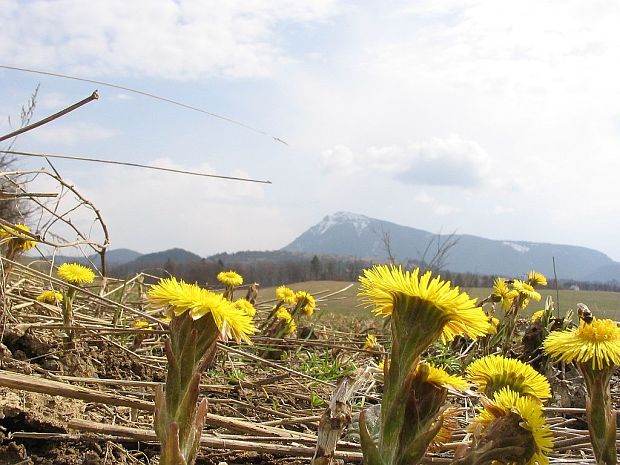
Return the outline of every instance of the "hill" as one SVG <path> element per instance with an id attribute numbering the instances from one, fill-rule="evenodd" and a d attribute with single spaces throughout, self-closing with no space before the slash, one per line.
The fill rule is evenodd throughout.
<path id="1" fill-rule="evenodd" d="M 605 282 L 620 279 L 620 264 L 599 251 L 583 247 L 511 240 L 493 240 L 471 235 L 438 235 L 430 232 L 348 212 L 339 212 L 327 216 L 320 222 L 310 228 L 281 250 L 291 252 L 310 254 L 333 254 L 345 256 L 388 258 L 385 242 L 388 238 L 392 255 L 400 260 L 411 260 L 419 262 L 429 262 L 437 248 L 448 241 L 454 242 L 445 257 L 442 268 L 455 272 L 464 273 L 468 272 L 489 275 L 518 276 L 532 269 L 537 270 L 549 276 L 553 276 L 553 259 L 555 261 L 558 278 L 584 281 L 593 280 Z"/>
<path id="2" fill-rule="evenodd" d="M 124 248 L 114 249 L 106 251 L 106 260 L 107 266 L 120 266 L 135 260 L 139 258 L 142 254 L 133 250 Z M 91 254 L 87 258 L 83 257 L 60 255 L 54 257 L 54 263 L 58 265 L 65 263 L 77 263 L 91 266 L 91 263 L 96 265 L 98 268 L 100 265 L 100 258 L 98 254 Z"/>

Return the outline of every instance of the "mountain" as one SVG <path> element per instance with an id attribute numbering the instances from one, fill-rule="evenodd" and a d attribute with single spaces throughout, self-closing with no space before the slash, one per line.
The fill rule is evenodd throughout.
<path id="1" fill-rule="evenodd" d="M 201 261 L 202 257 L 186 250 L 178 248 L 172 248 L 164 251 L 146 254 L 140 256 L 126 265 L 132 265 L 132 266 L 145 268 L 149 267 L 162 265 L 169 261 L 179 264 L 184 263 Z"/>
<path id="2" fill-rule="evenodd" d="M 106 262 L 107 266 L 118 266 L 132 261 L 140 257 L 142 254 L 133 250 L 124 248 L 114 249 L 106 251 Z M 91 254 L 87 258 L 83 257 L 59 255 L 54 257 L 54 262 L 57 266 L 63 263 L 77 263 L 89 266 L 93 263 L 98 267 L 100 266 L 100 256 L 97 254 Z"/>
<path id="3" fill-rule="evenodd" d="M 441 235 L 349 212 L 338 212 L 327 216 L 320 222 L 310 228 L 281 250 L 292 252 L 315 254 L 332 254 L 382 259 L 388 258 L 384 239 L 389 238 L 390 251 L 398 260 L 430 261 L 440 244 L 455 241 L 454 245 L 450 247 L 443 262 L 443 268 L 452 271 L 507 276 L 520 276 L 532 269 L 553 277 L 553 259 L 555 263 L 558 279 L 589 280 L 603 281 L 620 280 L 620 264 L 601 252 L 584 247 L 510 240 L 493 240 L 471 235 Z"/>
<path id="4" fill-rule="evenodd" d="M 106 252 L 106 259 L 108 264 L 113 265 L 120 265 L 134 260 L 143 255 L 142 254 L 130 249 L 123 248 L 117 249 L 110 250 Z M 91 258 L 98 257 L 98 256 L 95 255 Z"/>

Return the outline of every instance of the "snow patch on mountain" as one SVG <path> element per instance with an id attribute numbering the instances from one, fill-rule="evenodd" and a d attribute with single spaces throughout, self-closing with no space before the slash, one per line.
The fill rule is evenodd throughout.
<path id="1" fill-rule="evenodd" d="M 324 234 L 333 227 L 343 224 L 348 224 L 354 227 L 358 236 L 359 236 L 364 229 L 366 229 L 371 222 L 370 218 L 365 216 L 348 212 L 338 212 L 327 216 L 318 224 L 312 228 L 312 232 L 318 235 L 322 235 Z"/>
<path id="2" fill-rule="evenodd" d="M 530 247 L 526 246 L 526 245 L 510 242 L 503 242 L 503 245 L 509 246 L 510 247 L 516 251 L 520 253 L 526 253 L 530 251 Z"/>

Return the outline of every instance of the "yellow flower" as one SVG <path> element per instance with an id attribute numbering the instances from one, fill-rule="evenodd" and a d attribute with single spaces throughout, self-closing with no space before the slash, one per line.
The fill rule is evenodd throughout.
<path id="1" fill-rule="evenodd" d="M 279 286 L 276 290 L 276 298 L 282 301 L 286 304 L 293 305 L 297 301 L 295 292 L 289 288 L 285 286 Z"/>
<path id="2" fill-rule="evenodd" d="M 535 322 L 540 319 L 541 319 L 545 312 L 545 309 L 543 309 L 533 313 L 530 319 L 531 322 Z"/>
<path id="3" fill-rule="evenodd" d="M 541 294 L 539 293 L 529 284 L 519 280 L 514 280 L 513 285 L 514 291 L 515 289 L 519 294 L 523 296 L 527 299 L 531 299 L 537 301 L 541 301 Z"/>
<path id="4" fill-rule="evenodd" d="M 29 235 L 23 234 L 23 232 L 31 233 L 31 230 L 27 225 L 19 223 L 12 227 L 0 225 L 0 239 L 7 239 L 18 249 L 22 251 L 27 251 L 36 246 L 36 241 L 31 240 Z"/>
<path id="5" fill-rule="evenodd" d="M 248 316 L 253 317 L 254 317 L 256 313 L 256 309 L 254 307 L 249 301 L 244 298 L 239 298 L 241 299 L 237 299 L 234 303 L 237 307 L 244 311 Z"/>
<path id="6" fill-rule="evenodd" d="M 283 307 L 279 307 L 276 312 L 276 318 L 284 321 L 287 323 L 291 321 L 292 317 L 290 313 L 287 309 Z"/>
<path id="7" fill-rule="evenodd" d="M 316 308 L 316 302 L 313 296 L 307 292 L 303 291 L 298 291 L 295 295 L 296 303 L 304 302 L 302 309 L 307 316 L 311 316 Z"/>
<path id="8" fill-rule="evenodd" d="M 425 366 L 428 370 L 428 375 L 424 381 L 440 387 L 452 389 L 458 391 L 463 391 L 469 388 L 467 381 L 463 377 L 448 374 L 446 371 L 431 364 L 422 362 L 416 366 L 415 373 L 417 374 L 421 372 L 421 367 Z"/>
<path id="9" fill-rule="evenodd" d="M 376 336 L 372 335 L 373 334 L 368 334 L 365 340 L 365 342 L 363 348 L 365 350 L 375 350 L 378 346 L 378 342 Z"/>
<path id="10" fill-rule="evenodd" d="M 490 326 L 489 330 L 489 334 L 496 334 L 499 323 L 499 319 L 495 317 L 491 316 L 488 317 Z"/>
<path id="11" fill-rule="evenodd" d="M 459 425 L 457 419 L 459 409 L 454 407 L 449 407 L 441 414 L 442 423 L 441 427 L 433 439 L 428 450 L 431 452 L 437 452 L 441 450 L 442 446 L 450 441 L 455 431 L 459 429 Z"/>
<path id="12" fill-rule="evenodd" d="M 544 341 L 544 348 L 546 353 L 559 360 L 567 362 L 574 361 L 583 364 L 591 363 L 594 370 L 620 365 L 620 329 L 614 321 L 607 319 L 601 320 L 594 318 L 590 324 L 581 321 L 579 327 L 572 330 L 551 332 Z"/>
<path id="13" fill-rule="evenodd" d="M 217 276 L 217 280 L 227 286 L 235 287 L 239 286 L 243 284 L 243 280 L 242 276 L 237 273 L 233 271 L 229 271 L 225 272 L 220 272 Z"/>
<path id="14" fill-rule="evenodd" d="M 147 331 L 150 330 L 152 331 L 153 329 L 147 321 L 141 320 L 137 320 L 139 321 L 134 321 L 131 325 L 133 328 Z"/>
<path id="15" fill-rule="evenodd" d="M 152 305 L 156 307 L 164 307 L 169 311 L 178 316 L 187 311 L 194 320 L 201 318 L 207 314 L 211 316 L 224 339 L 233 338 L 238 342 L 242 340 L 249 342 L 249 336 L 256 331 L 251 318 L 246 312 L 219 294 L 203 289 L 196 285 L 178 281 L 174 278 L 161 279 L 159 284 L 152 286 L 148 291 L 147 295 Z"/>
<path id="16" fill-rule="evenodd" d="M 542 274 L 538 272 L 534 271 L 530 271 L 528 274 L 528 278 L 527 280 L 529 285 L 534 286 L 545 286 L 547 285 L 547 281 L 546 277 Z"/>
<path id="17" fill-rule="evenodd" d="M 506 387 L 523 396 L 531 396 L 542 401 L 551 397 L 550 385 L 547 379 L 529 365 L 518 360 L 496 355 L 489 355 L 473 362 L 468 366 L 466 371 L 469 380 L 479 386 L 480 391 L 485 393 L 486 397 L 491 397 L 497 392 Z"/>
<path id="18" fill-rule="evenodd" d="M 517 291 L 509 289 L 507 282 L 504 278 L 499 277 L 495 279 L 493 287 L 493 293 L 501 298 L 501 303 L 505 310 L 509 309 L 513 302 L 515 298 L 519 295 Z"/>
<path id="19" fill-rule="evenodd" d="M 153 307 L 158 308 L 165 308 L 167 312 L 170 311 L 177 316 L 194 307 L 200 298 L 201 290 L 198 286 L 179 281 L 175 278 L 166 278 L 160 280 L 158 284 L 151 287 L 147 293 L 148 298 Z M 219 300 L 224 300 L 219 295 Z M 218 297 L 213 297 L 214 299 L 218 299 Z"/>
<path id="20" fill-rule="evenodd" d="M 290 334 L 294 333 L 297 329 L 297 325 L 295 321 L 292 319 L 287 322 L 286 330 L 286 334 Z"/>
<path id="21" fill-rule="evenodd" d="M 63 294 L 52 290 L 47 290 L 42 292 L 39 296 L 36 297 L 36 300 L 43 303 L 54 304 L 59 303 L 63 301 Z"/>
<path id="22" fill-rule="evenodd" d="M 95 276 L 94 272 L 88 267 L 75 263 L 64 263 L 58 267 L 57 272 L 59 277 L 70 284 L 77 285 L 89 284 L 94 280 Z"/>
<path id="23" fill-rule="evenodd" d="M 489 323 L 487 317 L 481 308 L 476 306 L 476 299 L 471 299 L 467 293 L 461 293 L 458 287 L 452 288 L 450 281 L 442 281 L 438 276 L 432 279 L 430 271 L 419 277 L 419 269 L 403 272 L 401 267 L 383 265 L 364 270 L 364 275 L 359 278 L 361 284 L 359 295 L 363 297 L 365 304 L 375 306 L 374 313 L 386 316 L 391 315 L 394 310 L 394 302 L 396 298 L 403 297 L 413 298 L 434 308 L 433 315 L 445 322 L 443 327 L 442 338 L 449 341 L 458 335 L 465 335 L 474 338 L 487 334 L 489 330 Z"/>
<path id="24" fill-rule="evenodd" d="M 511 413 L 517 414 L 521 419 L 518 426 L 530 432 L 534 452 L 528 461 L 528 465 L 547 465 L 549 461 L 546 455 L 552 451 L 553 447 L 553 437 L 550 428 L 546 423 L 543 416 L 541 404 L 535 399 L 528 396 L 521 396 L 508 388 L 504 388 L 494 394 L 492 402 L 487 401 L 484 409 L 479 416 L 474 419 L 474 424 L 480 425 L 484 428 L 491 426 L 493 421 L 499 418 L 506 416 Z"/>

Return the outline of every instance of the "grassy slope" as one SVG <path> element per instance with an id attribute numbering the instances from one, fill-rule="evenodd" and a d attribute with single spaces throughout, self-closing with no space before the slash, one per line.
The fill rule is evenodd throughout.
<path id="1" fill-rule="evenodd" d="M 325 295 L 325 291 L 333 292 L 342 289 L 350 284 L 355 284 L 346 291 L 329 298 L 324 302 L 319 302 L 319 307 L 327 312 L 363 318 L 372 316 L 370 311 L 359 306 L 359 300 L 356 296 L 358 287 L 357 283 L 334 281 L 310 281 L 308 282 L 292 284 L 288 286 L 295 290 L 305 290 L 313 294 Z M 571 308 L 575 309 L 578 302 L 584 303 L 600 318 L 609 318 L 620 321 L 620 293 L 614 292 L 590 291 L 579 291 L 561 290 L 559 294 L 560 309 L 562 313 Z M 549 295 L 556 301 L 556 291 L 543 288 L 541 302 L 532 302 L 525 312 L 529 314 L 544 307 L 544 299 Z M 491 289 L 485 288 L 471 288 L 465 289 L 472 297 L 483 298 L 489 295 Z M 274 298 L 275 287 L 261 288 L 259 295 L 259 302 Z"/>

